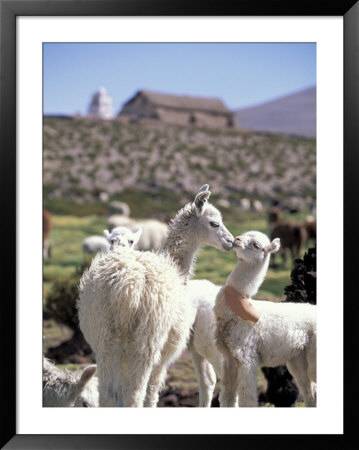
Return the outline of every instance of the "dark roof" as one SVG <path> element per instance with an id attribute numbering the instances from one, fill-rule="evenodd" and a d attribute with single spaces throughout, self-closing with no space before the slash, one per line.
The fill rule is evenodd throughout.
<path id="1" fill-rule="evenodd" d="M 198 97 L 184 96 L 165 94 L 143 90 L 137 93 L 136 97 L 140 95 L 144 96 L 154 104 L 157 106 L 168 107 L 177 109 L 196 110 L 208 111 L 224 113 L 232 113 L 223 103 L 221 99 L 217 98 L 208 98 Z"/>

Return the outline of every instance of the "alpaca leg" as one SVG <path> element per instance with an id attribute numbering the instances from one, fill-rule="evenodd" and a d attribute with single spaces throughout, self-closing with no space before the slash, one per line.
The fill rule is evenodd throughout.
<path id="1" fill-rule="evenodd" d="M 258 407 L 257 381 L 256 370 L 256 365 L 247 366 L 239 363 L 238 368 L 238 402 L 240 407 Z"/>
<path id="2" fill-rule="evenodd" d="M 308 367 L 307 372 L 309 379 L 311 380 L 310 389 L 311 394 L 310 398 L 314 399 L 314 406 L 316 406 L 316 396 L 317 392 L 316 377 L 316 339 L 314 339 L 309 347 L 307 351 L 307 353 L 306 358 Z"/>
<path id="3" fill-rule="evenodd" d="M 212 399 L 214 389 L 216 382 L 216 375 L 214 370 L 211 364 L 203 357 L 192 347 L 190 351 L 194 367 L 196 372 L 199 385 L 199 407 L 210 407 Z"/>
<path id="4" fill-rule="evenodd" d="M 109 407 L 122 406 L 122 382 L 120 374 L 120 351 L 117 347 L 106 350 L 106 353 L 97 358 L 99 393 L 99 403 L 101 407 Z"/>
<path id="5" fill-rule="evenodd" d="M 164 383 L 167 372 L 167 364 L 162 363 L 154 366 L 148 382 L 147 390 L 145 399 L 144 404 L 145 407 L 156 407 L 158 402 L 160 390 Z"/>
<path id="6" fill-rule="evenodd" d="M 151 361 L 138 359 L 129 362 L 128 370 L 129 377 L 122 377 L 122 405 L 125 407 L 143 407 L 146 394 L 146 391 L 153 365 Z"/>
<path id="7" fill-rule="evenodd" d="M 300 251 L 300 245 L 293 245 L 290 250 L 291 250 L 291 254 L 293 263 L 294 263 L 295 259 L 299 257 Z"/>
<path id="8" fill-rule="evenodd" d="M 115 400 L 115 391 L 112 380 L 111 373 L 109 367 L 106 363 L 105 359 L 97 357 L 97 368 L 98 378 L 99 400 L 99 407 L 114 407 L 116 403 Z"/>
<path id="9" fill-rule="evenodd" d="M 104 383 L 99 376 L 98 384 L 99 392 L 99 406 L 102 407 L 114 407 L 116 403 L 115 398 L 114 389 L 113 391 L 112 383 Z"/>
<path id="10" fill-rule="evenodd" d="M 187 336 L 178 334 L 175 329 L 171 329 L 168 334 L 166 345 L 161 350 L 160 355 L 155 355 L 154 360 L 159 362 L 156 364 L 152 364 L 152 368 L 148 383 L 144 407 L 156 407 L 158 402 L 160 389 L 161 389 L 165 381 L 169 365 L 179 357 L 186 346 L 187 340 Z"/>
<path id="11" fill-rule="evenodd" d="M 306 358 L 304 354 L 299 356 L 288 361 L 287 364 L 288 369 L 295 379 L 301 392 L 303 396 L 306 407 L 316 407 L 316 387 L 315 383 L 312 383 L 308 375 L 308 364 Z"/>
<path id="12" fill-rule="evenodd" d="M 116 407 L 123 407 L 123 399 L 122 386 L 128 384 L 127 378 L 121 374 L 120 353 L 119 349 L 114 348 L 111 354 L 111 371 L 112 385 L 114 392 L 114 399 Z"/>
<path id="13" fill-rule="evenodd" d="M 224 359 L 222 367 L 221 391 L 219 397 L 220 407 L 237 407 L 237 398 L 238 376 L 238 368 L 236 363 L 234 359 L 227 349 L 227 353 L 223 353 Z"/>
<path id="14" fill-rule="evenodd" d="M 311 340 L 311 342 L 308 347 L 306 356 L 308 367 L 308 375 L 310 379 L 312 382 L 316 382 L 316 335 L 314 335 Z"/>

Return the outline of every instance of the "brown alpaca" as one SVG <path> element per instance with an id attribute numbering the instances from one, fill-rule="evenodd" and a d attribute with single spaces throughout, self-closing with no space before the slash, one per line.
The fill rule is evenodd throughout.
<path id="1" fill-rule="evenodd" d="M 283 264 L 286 264 L 287 251 L 289 250 L 293 261 L 298 258 L 301 251 L 308 239 L 308 232 L 306 227 L 304 224 L 297 222 L 293 222 L 282 219 L 282 211 L 276 207 L 268 210 L 268 218 L 271 228 L 270 239 L 280 238 L 281 244 L 281 248 L 280 252 L 282 256 Z"/>
<path id="2" fill-rule="evenodd" d="M 43 212 L 43 255 L 44 259 L 45 259 L 51 256 L 51 245 L 49 240 L 49 236 L 51 231 L 51 215 L 48 211 L 44 209 Z"/>
<path id="3" fill-rule="evenodd" d="M 316 220 L 308 220 L 304 222 L 304 225 L 307 231 L 308 241 L 312 239 L 314 246 L 316 242 Z"/>

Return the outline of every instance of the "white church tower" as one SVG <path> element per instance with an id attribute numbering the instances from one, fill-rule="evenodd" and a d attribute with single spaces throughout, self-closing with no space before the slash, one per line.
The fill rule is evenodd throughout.
<path id="1" fill-rule="evenodd" d="M 100 87 L 98 91 L 93 95 L 89 108 L 88 113 L 89 116 L 98 117 L 104 119 L 110 119 L 114 117 L 112 104 L 112 100 L 104 87 Z"/>

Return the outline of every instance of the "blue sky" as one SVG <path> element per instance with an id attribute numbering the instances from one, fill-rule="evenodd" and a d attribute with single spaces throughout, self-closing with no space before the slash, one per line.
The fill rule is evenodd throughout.
<path id="1" fill-rule="evenodd" d="M 45 43 L 43 52 L 44 114 L 87 114 L 91 96 L 101 86 L 105 87 L 112 99 L 115 113 L 119 112 L 124 102 L 128 101 L 139 89 L 144 89 L 173 94 L 221 98 L 229 109 L 236 109 L 258 104 L 316 85 L 316 47 L 314 43 L 267 43 L 199 44 L 121 43 L 88 43 Z"/>

